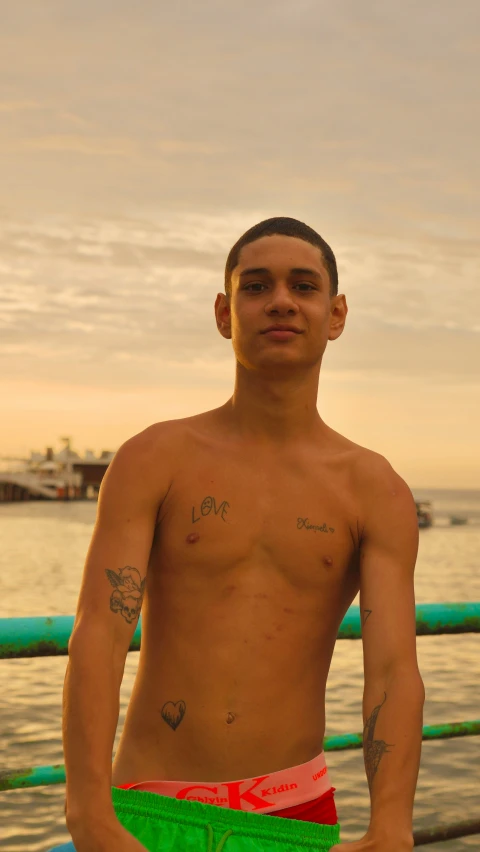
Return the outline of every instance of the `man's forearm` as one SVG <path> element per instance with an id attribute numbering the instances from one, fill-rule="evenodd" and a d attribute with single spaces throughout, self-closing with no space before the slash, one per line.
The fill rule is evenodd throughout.
<path id="1" fill-rule="evenodd" d="M 369 835 L 388 836 L 393 830 L 406 838 L 412 833 L 412 821 L 413 805 L 421 752 L 424 695 L 423 683 L 418 673 L 399 669 L 383 679 L 366 685 L 363 704 L 364 710 L 364 727 L 363 742 L 365 766 L 371 797 L 371 817 Z"/>
<path id="2" fill-rule="evenodd" d="M 112 758 L 113 745 L 119 712 L 119 693 L 123 670 L 115 660 L 110 637 L 105 635 L 105 631 L 93 629 L 72 644 L 69 650 L 70 657 L 67 669 L 64 692 L 63 736 L 67 782 L 66 805 L 67 823 L 70 828 L 80 821 L 96 817 L 107 818 L 114 817 L 111 794 Z"/>

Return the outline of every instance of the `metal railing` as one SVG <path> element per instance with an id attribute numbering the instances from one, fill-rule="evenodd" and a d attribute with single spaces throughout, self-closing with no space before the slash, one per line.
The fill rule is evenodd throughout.
<path id="1" fill-rule="evenodd" d="M 11 618 L 0 619 L 0 659 L 7 659 L 46 656 L 68 655 L 68 640 L 72 633 L 74 616 L 51 617 Z M 433 635 L 467 633 L 480 633 L 480 602 L 464 603 L 424 604 L 416 606 L 416 623 L 417 635 Z M 65 783 L 65 765 L 52 765 L 0 771 L 0 791 L 29 788 L 39 786 Z M 463 822 L 414 831 L 414 843 L 415 847 L 480 833 L 480 820 L 468 820 Z M 424 726 L 422 736 L 423 741 L 480 735 L 480 719 Z M 324 741 L 324 751 L 332 751 L 361 748 L 363 744 L 362 732 L 326 737 Z M 338 639 L 361 639 L 360 607 L 350 607 L 340 627 Z M 141 638 L 141 621 L 139 621 L 130 646 L 130 651 L 139 650 Z"/>

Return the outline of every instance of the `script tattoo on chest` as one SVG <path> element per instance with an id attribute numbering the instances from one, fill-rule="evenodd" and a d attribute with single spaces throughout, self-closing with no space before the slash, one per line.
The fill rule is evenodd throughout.
<path id="1" fill-rule="evenodd" d="M 310 523 L 309 518 L 302 518 L 298 517 L 297 520 L 297 529 L 312 529 L 316 532 L 318 531 L 326 533 L 334 533 L 334 528 L 327 526 L 325 522 L 323 525 L 315 525 Z"/>
<path id="2" fill-rule="evenodd" d="M 201 516 L 208 516 L 212 511 L 216 515 L 220 514 L 221 519 L 225 522 L 225 515 L 229 507 L 230 509 L 230 505 L 225 499 L 217 508 L 216 499 L 212 496 L 206 496 L 203 500 L 200 507 L 200 515 L 195 518 L 195 506 L 192 507 L 192 523 L 196 523 L 197 521 L 201 520 Z"/>

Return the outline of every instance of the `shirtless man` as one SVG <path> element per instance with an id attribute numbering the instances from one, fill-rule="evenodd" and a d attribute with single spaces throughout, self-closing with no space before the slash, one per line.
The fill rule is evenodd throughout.
<path id="1" fill-rule="evenodd" d="M 194 416 L 155 424 L 126 442 L 118 451 L 102 483 L 97 520 L 84 571 L 65 684 L 64 739 L 67 779 L 66 822 L 77 852 L 131 852 L 215 849 L 226 851 L 312 848 L 351 852 L 409 852 L 412 848 L 412 810 L 420 756 L 424 691 L 417 665 L 413 577 L 418 545 L 418 522 L 411 490 L 383 456 L 345 438 L 322 421 L 316 407 L 320 369 L 326 344 L 342 335 L 348 310 L 344 294 L 339 296 L 335 258 L 329 246 L 311 228 L 291 218 L 266 220 L 245 233 L 227 259 L 225 289 L 214 301 L 219 334 L 232 341 L 237 364 L 234 395 L 221 407 Z M 371 798 L 371 822 L 362 840 L 340 844 L 333 795 L 323 755 L 326 682 L 339 625 L 359 590 L 364 654 L 364 757 Z M 112 753 L 125 658 L 137 623 L 143 596 L 142 641 L 138 671 L 112 773 Z M 267 330 L 275 326 L 292 329 L 289 333 Z"/>

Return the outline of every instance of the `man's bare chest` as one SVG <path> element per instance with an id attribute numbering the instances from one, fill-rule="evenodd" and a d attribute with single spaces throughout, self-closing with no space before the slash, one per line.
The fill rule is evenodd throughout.
<path id="1" fill-rule="evenodd" d="M 233 454 L 228 457 L 198 449 L 178 466 L 168 493 L 160 512 L 153 558 L 159 569 L 199 572 L 209 578 L 233 569 L 273 570 L 283 575 L 285 580 L 299 589 L 339 583 L 356 568 L 358 555 L 358 510 L 350 465 L 322 463 L 314 459 L 280 456 L 273 462 Z"/>

